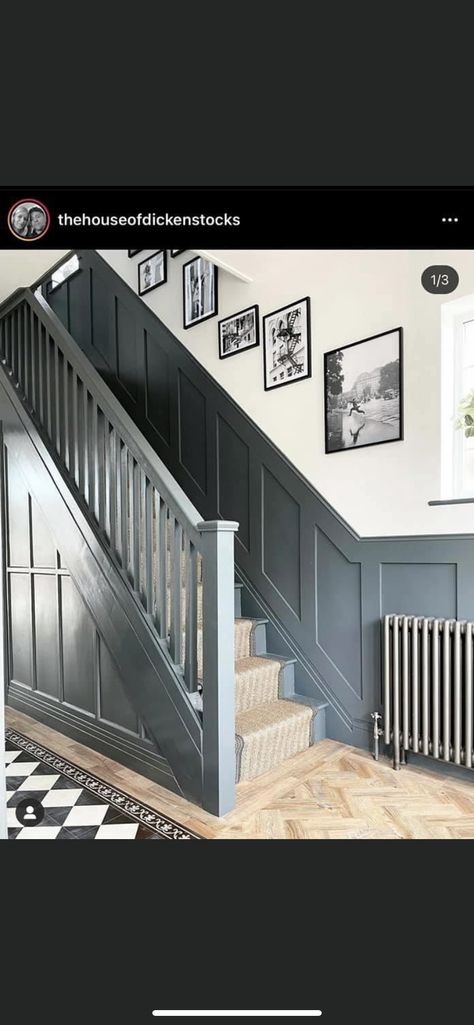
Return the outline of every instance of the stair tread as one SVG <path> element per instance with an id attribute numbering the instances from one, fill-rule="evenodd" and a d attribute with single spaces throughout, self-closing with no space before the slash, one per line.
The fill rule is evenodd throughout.
<path id="1" fill-rule="evenodd" d="M 256 733 L 267 730 L 273 725 L 277 726 L 286 721 L 298 718 L 310 720 L 313 714 L 311 707 L 282 699 L 277 700 L 253 707 L 236 715 L 236 733 L 241 736 L 247 736 L 252 733 Z"/>
<path id="2" fill-rule="evenodd" d="M 314 698 L 308 699 L 309 696 L 295 692 L 292 696 L 295 700 L 303 702 L 304 699 L 311 700 L 311 705 L 307 707 L 311 707 L 315 710 L 319 711 L 325 708 L 329 707 L 329 702 L 324 699 L 318 699 Z"/>
<path id="3" fill-rule="evenodd" d="M 263 670 L 268 670 L 272 665 L 280 668 L 284 660 L 274 658 L 270 658 L 266 656 L 248 655 L 250 656 L 238 657 L 235 661 L 235 673 L 244 675 L 247 672 L 252 672 L 261 668 Z"/>

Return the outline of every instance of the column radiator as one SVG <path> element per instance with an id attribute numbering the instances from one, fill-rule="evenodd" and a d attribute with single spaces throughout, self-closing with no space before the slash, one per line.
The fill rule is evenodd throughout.
<path id="1" fill-rule="evenodd" d="M 386 615 L 384 619 L 383 670 L 384 676 L 384 742 L 393 745 L 393 764 L 396 769 L 405 761 L 405 752 L 412 751 L 450 763 L 471 768 L 474 764 L 473 739 L 473 655 L 474 622 L 401 615 Z"/>

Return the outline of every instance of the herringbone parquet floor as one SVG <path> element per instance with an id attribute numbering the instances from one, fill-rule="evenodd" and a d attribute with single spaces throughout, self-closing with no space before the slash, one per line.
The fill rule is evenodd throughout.
<path id="1" fill-rule="evenodd" d="M 375 763 L 370 754 L 329 740 L 323 741 L 286 762 L 262 778 L 239 785 L 236 810 L 220 820 L 109 759 L 11 709 L 7 709 L 7 723 L 107 780 L 176 819 L 183 825 L 213 839 L 474 839 L 474 774 L 466 774 L 463 779 L 417 769 L 410 765 L 394 772 L 388 759 Z"/>

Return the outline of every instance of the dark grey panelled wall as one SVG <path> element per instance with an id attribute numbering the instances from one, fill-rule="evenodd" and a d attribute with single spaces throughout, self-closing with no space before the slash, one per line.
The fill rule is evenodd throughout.
<path id="1" fill-rule="evenodd" d="M 247 614 L 265 614 L 269 619 L 269 643 L 275 652 L 297 656 L 297 691 L 329 700 L 328 735 L 359 744 L 367 744 L 371 711 L 381 707 L 381 648 L 380 617 L 387 611 L 474 619 L 474 542 L 472 538 L 360 539 L 319 496 L 114 271 L 94 251 L 80 251 L 80 271 L 49 296 L 46 285 L 43 294 L 205 518 L 219 516 L 240 521 L 236 544 L 237 571 L 245 586 L 243 608 Z M 209 321 L 208 330 L 216 332 L 216 322 Z M 315 369 L 315 387 L 321 386 Z"/>
<path id="2" fill-rule="evenodd" d="M 8 702 L 15 707 L 126 764 L 172 789 L 179 789 L 165 760 L 147 737 L 125 692 L 119 671 L 109 651 L 77 589 L 63 557 L 58 551 L 48 524 L 28 484 L 28 464 L 17 460 L 9 449 L 8 434 L 3 449 L 5 500 L 6 580 L 9 643 Z M 3 390 L 0 383 L 0 416 L 5 417 L 8 408 Z"/>

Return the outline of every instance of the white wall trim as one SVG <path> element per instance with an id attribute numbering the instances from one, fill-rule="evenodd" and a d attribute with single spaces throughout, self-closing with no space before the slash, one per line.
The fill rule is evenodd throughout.
<path id="1" fill-rule="evenodd" d="M 249 283 L 253 281 L 253 279 L 250 275 L 246 274 L 227 261 L 225 261 L 220 257 L 215 255 L 213 251 L 195 250 L 196 255 L 208 260 L 245 283 Z"/>

